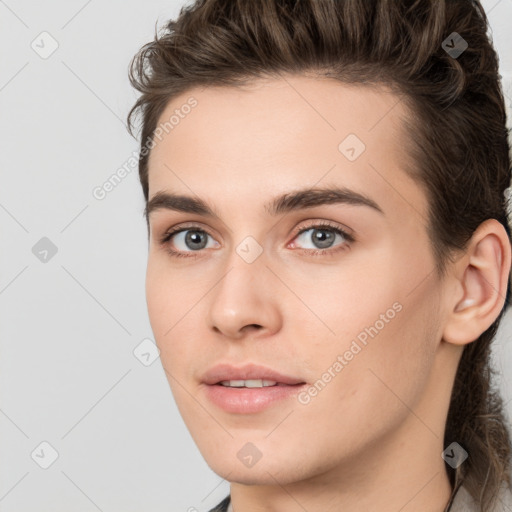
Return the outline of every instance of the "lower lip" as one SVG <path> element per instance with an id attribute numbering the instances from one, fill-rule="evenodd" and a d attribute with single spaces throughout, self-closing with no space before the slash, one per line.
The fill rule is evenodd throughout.
<path id="1" fill-rule="evenodd" d="M 227 412 L 242 414 L 256 413 L 261 411 L 280 401 L 294 397 L 303 389 L 306 387 L 306 384 L 288 385 L 279 385 L 256 388 L 241 388 L 229 387 L 218 384 L 214 385 L 205 385 L 205 392 L 208 399 L 215 404 Z"/>

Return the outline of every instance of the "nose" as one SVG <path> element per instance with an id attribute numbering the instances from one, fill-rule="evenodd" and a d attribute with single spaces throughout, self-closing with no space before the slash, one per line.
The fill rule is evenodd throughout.
<path id="1" fill-rule="evenodd" d="M 207 320 L 208 327 L 228 338 L 235 339 L 241 339 L 249 333 L 263 337 L 276 332 L 280 329 L 282 316 L 279 308 L 279 294 L 278 287 L 280 283 L 266 266 L 266 259 L 263 254 L 250 264 L 233 251 L 233 255 L 230 259 L 226 271 L 208 295 L 209 299 Z"/>

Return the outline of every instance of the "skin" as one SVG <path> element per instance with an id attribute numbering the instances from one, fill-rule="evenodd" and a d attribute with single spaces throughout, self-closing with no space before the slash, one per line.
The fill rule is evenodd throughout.
<path id="1" fill-rule="evenodd" d="M 503 306 L 510 263 L 510 247 L 504 227 L 489 219 L 475 233 L 465 253 L 459 254 L 442 280 L 434 273 L 434 258 L 426 232 L 427 200 L 423 190 L 406 174 L 400 121 L 408 113 L 395 95 L 383 88 L 353 87 L 330 80 L 296 75 L 255 81 L 245 88 L 196 88 L 172 100 L 162 114 L 162 123 L 192 95 L 199 104 L 152 149 L 149 164 L 149 199 L 162 190 L 204 199 L 218 214 L 219 219 L 162 208 L 151 211 L 146 293 L 150 320 L 166 374 L 180 412 L 196 444 L 212 470 L 230 482 L 234 511 L 319 511 L 443 512 L 452 491 L 441 454 L 450 394 L 462 349 L 493 323 Z M 256 362 L 313 385 L 351 345 L 357 335 L 377 321 L 396 302 L 403 307 L 307 405 L 292 397 L 255 414 L 229 414 L 206 399 L 200 377 L 214 364 Z M 384 213 L 362 205 L 330 204 L 272 216 L 262 206 L 276 196 L 301 188 L 332 185 L 351 188 L 372 198 Z M 325 254 L 312 256 L 314 229 L 297 235 L 319 221 L 328 221 L 354 234 L 352 243 L 337 235 Z M 168 229 L 182 225 L 207 231 L 208 247 L 198 250 L 184 242 L 183 234 L 162 245 L 159 241 Z M 337 148 L 349 133 L 356 134 L 367 148 L 355 161 L 349 161 Z M 262 247 L 262 254 L 251 264 L 240 257 L 235 248 L 249 235 Z M 261 452 L 261 459 L 250 468 L 241 463 L 236 453 L 249 441 Z M 182 252 L 186 257 L 171 257 L 169 247 Z"/>

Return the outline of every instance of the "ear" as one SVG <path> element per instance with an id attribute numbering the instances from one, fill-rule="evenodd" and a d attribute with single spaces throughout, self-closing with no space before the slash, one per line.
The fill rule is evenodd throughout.
<path id="1" fill-rule="evenodd" d="M 452 269 L 453 286 L 448 301 L 448 312 L 443 333 L 443 340 L 458 345 L 465 345 L 477 339 L 496 319 L 504 306 L 511 265 L 511 245 L 504 226 L 495 219 L 488 219 L 479 226 L 468 243 L 468 247 L 463 257 L 456 262 Z"/>

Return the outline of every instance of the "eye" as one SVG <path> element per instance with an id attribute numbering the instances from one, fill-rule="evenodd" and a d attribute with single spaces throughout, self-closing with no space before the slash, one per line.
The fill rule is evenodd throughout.
<path id="1" fill-rule="evenodd" d="M 298 240 L 303 249 L 308 249 L 304 252 L 315 255 L 337 252 L 339 250 L 347 249 L 354 240 L 353 237 L 336 225 L 324 222 L 311 225 L 304 229 L 300 230 L 292 245 L 296 246 L 295 240 Z M 331 249 L 336 241 L 341 242 L 333 249 Z M 314 246 L 307 247 L 308 243 Z"/>
<path id="2" fill-rule="evenodd" d="M 299 231 L 291 243 L 292 248 L 298 247 L 296 241 L 299 241 L 300 246 L 299 249 L 308 255 L 322 255 L 333 254 L 341 250 L 347 250 L 351 244 L 355 241 L 354 237 L 336 225 L 325 222 L 318 222 Z M 160 238 L 160 244 L 165 247 L 168 253 L 174 257 L 195 257 L 200 256 L 201 250 L 209 248 L 215 248 L 220 247 L 220 244 L 214 240 L 209 233 L 197 226 L 179 226 L 168 231 Z M 312 242 L 313 248 L 302 247 L 302 246 Z M 212 238 L 212 243 L 208 244 L 208 237 Z M 337 241 L 339 242 L 337 246 L 333 244 Z"/>
<path id="3" fill-rule="evenodd" d="M 208 237 L 212 237 L 207 232 L 195 226 L 188 228 L 180 227 L 169 231 L 165 233 L 160 241 L 161 245 L 166 245 L 169 253 L 174 256 L 189 256 L 183 253 L 197 252 L 206 248 L 217 247 L 221 245 L 214 241 L 213 244 L 208 245 Z M 171 240 L 173 247 L 174 245 L 177 249 L 170 248 Z M 195 256 L 195 254 L 188 254 L 191 256 Z"/>

